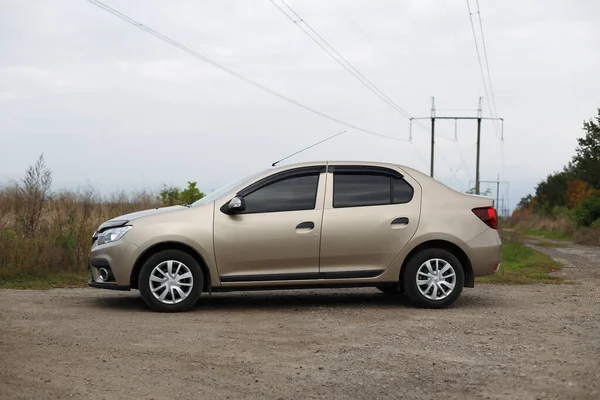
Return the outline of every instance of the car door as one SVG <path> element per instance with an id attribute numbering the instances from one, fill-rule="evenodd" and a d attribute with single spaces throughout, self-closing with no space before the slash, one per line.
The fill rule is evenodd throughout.
<path id="1" fill-rule="evenodd" d="M 415 233 L 420 218 L 420 186 L 412 178 L 403 176 L 400 171 L 389 168 L 358 165 L 332 165 L 328 169 L 327 192 L 323 220 L 320 259 L 320 275 L 324 278 L 356 278 L 377 276 L 391 264 L 394 259 Z"/>
<path id="2" fill-rule="evenodd" d="M 319 246 L 325 190 L 325 165 L 298 168 L 277 173 L 252 184 L 239 192 L 237 196 L 245 200 L 245 211 L 230 216 L 220 209 L 218 203 L 215 208 L 214 243 L 218 271 L 223 284 L 240 282 L 273 281 L 317 278 L 319 265 Z"/>

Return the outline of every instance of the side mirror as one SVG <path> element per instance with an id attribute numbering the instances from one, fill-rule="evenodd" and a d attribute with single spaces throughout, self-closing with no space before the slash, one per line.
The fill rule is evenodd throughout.
<path id="1" fill-rule="evenodd" d="M 227 206 L 228 211 L 233 214 L 237 213 L 242 212 L 244 211 L 246 207 L 244 198 L 242 197 L 233 197 L 229 202 Z"/>

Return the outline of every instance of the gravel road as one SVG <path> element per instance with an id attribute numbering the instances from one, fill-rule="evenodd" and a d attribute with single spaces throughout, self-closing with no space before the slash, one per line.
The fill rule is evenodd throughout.
<path id="1" fill-rule="evenodd" d="M 399 399 L 599 399 L 600 393 L 600 249 L 572 246 L 565 248 L 537 247 L 567 264 L 559 273 L 576 280 L 570 285 L 516 286 L 481 285 L 467 290 L 452 308 L 444 310 L 414 309 L 405 298 L 390 298 L 373 289 L 353 289 L 238 293 L 221 293 L 203 298 L 191 312 L 180 314 L 159 314 L 148 311 L 136 292 L 116 293 L 93 289 L 59 289 L 44 291 L 0 290 L 0 399 L 112 399 L 116 398 L 149 399 L 312 399 L 316 398 Z"/>

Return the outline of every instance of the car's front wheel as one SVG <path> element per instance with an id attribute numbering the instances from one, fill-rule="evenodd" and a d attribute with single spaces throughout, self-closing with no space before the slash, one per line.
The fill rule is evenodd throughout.
<path id="1" fill-rule="evenodd" d="M 443 308 L 452 304 L 460 295 L 462 291 L 464 283 L 464 271 L 460 262 L 453 254 L 446 250 L 442 249 L 427 249 L 418 253 L 411 258 L 405 266 L 406 269 L 403 274 L 402 284 L 408 296 L 417 306 L 428 308 Z"/>
<path id="2" fill-rule="evenodd" d="M 203 274 L 199 264 L 192 256 L 179 250 L 164 250 L 153 255 L 143 264 L 139 276 L 138 286 L 142 297 L 146 304 L 155 311 L 166 312 L 179 312 L 187 310 L 198 301 L 204 284 Z"/>

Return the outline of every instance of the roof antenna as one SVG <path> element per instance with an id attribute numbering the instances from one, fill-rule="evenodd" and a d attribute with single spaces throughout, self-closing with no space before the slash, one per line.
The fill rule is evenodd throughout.
<path id="1" fill-rule="evenodd" d="M 302 152 L 318 145 L 324 142 L 334 138 L 347 132 L 346 131 L 346 130 L 343 131 L 338 133 L 311 145 L 300 150 L 282 159 L 277 161 L 272 164 L 272 167 L 274 167 L 279 163 L 289 158 Z"/>

